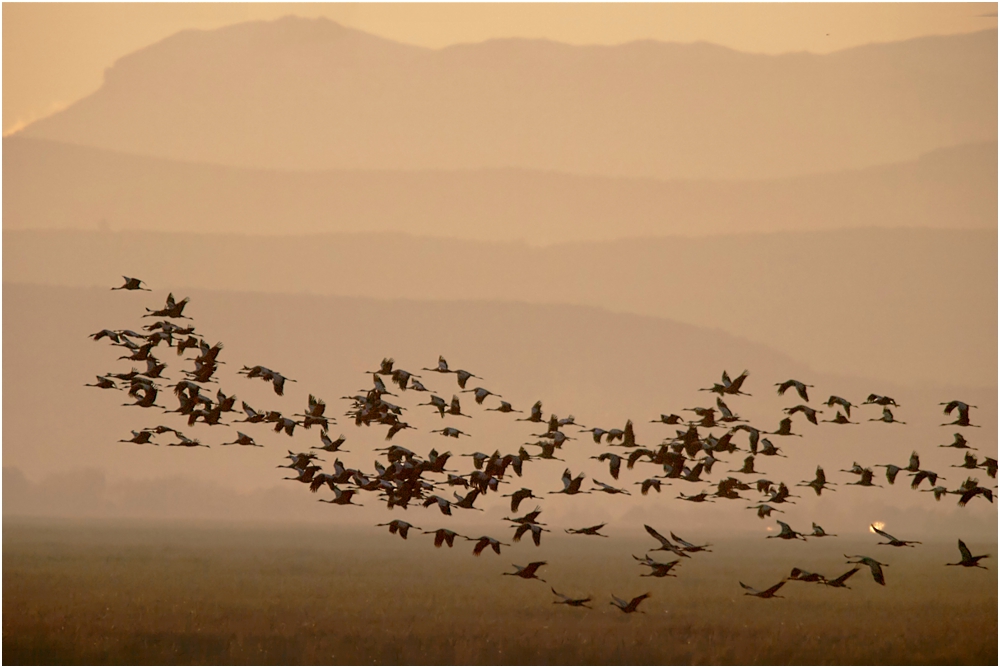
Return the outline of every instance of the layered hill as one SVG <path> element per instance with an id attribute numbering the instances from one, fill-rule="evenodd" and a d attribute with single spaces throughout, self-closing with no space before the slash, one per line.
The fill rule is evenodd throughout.
<path id="1" fill-rule="evenodd" d="M 434 170 L 516 168 L 617 176 L 669 178 L 770 178 L 858 168 L 910 159 L 936 148 L 997 139 L 997 31 L 863 46 L 830 54 L 752 55 L 702 43 L 679 44 L 644 41 L 614 46 L 573 46 L 537 40 L 509 39 L 431 50 L 392 42 L 327 21 L 289 17 L 271 22 L 250 22 L 210 31 L 184 31 L 123 58 L 108 70 L 101 89 L 63 111 L 30 125 L 19 134 L 157 157 L 261 168 Z"/>
<path id="2" fill-rule="evenodd" d="M 820 371 L 878 377 L 903 383 L 927 382 L 996 387 L 997 231 L 876 230 L 870 229 L 692 238 L 671 237 L 533 247 L 520 243 L 487 243 L 393 234 L 324 235 L 268 237 L 229 235 L 61 231 L 3 232 L 4 281 L 109 288 L 123 274 L 140 276 L 157 288 L 180 283 L 193 288 L 365 297 L 573 304 L 607 309 L 610 313 L 587 326 L 616 330 L 616 312 L 661 317 L 725 331 L 780 350 Z"/>
<path id="3" fill-rule="evenodd" d="M 4 194 L 3 209 L 4 229 L 90 229 L 287 234 L 380 231 L 470 239 L 540 243 L 601 240 L 627 237 L 837 229 L 855 227 L 997 228 L 997 147 L 996 142 L 941 149 L 911 161 L 857 170 L 793 178 L 748 181 L 672 180 L 597 177 L 515 169 L 409 172 L 343 170 L 304 172 L 239 168 L 156 159 L 24 137 L 3 139 Z"/>

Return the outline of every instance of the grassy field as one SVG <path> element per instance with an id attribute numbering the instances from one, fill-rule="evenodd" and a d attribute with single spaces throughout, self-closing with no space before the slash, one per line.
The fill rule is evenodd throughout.
<path id="1" fill-rule="evenodd" d="M 714 552 L 683 560 L 676 578 L 639 578 L 644 570 L 630 557 L 656 546 L 646 535 L 607 539 L 546 534 L 540 548 L 527 541 L 473 558 L 470 543 L 435 550 L 429 536 L 415 535 L 404 541 L 379 529 L 347 529 L 312 525 L 268 527 L 90 522 L 42 522 L 7 519 L 3 527 L 3 664 L 906 664 L 997 664 L 997 560 L 986 559 L 988 570 L 943 567 L 959 557 L 953 541 L 911 549 L 874 546 L 877 540 L 857 541 L 834 538 L 812 541 L 715 539 Z M 738 580 L 762 588 L 775 584 L 795 566 L 834 577 L 848 569 L 842 554 L 868 554 L 888 563 L 886 588 L 875 584 L 866 569 L 853 577 L 850 591 L 791 581 L 782 589 L 785 599 L 763 600 L 743 595 Z M 593 611 L 554 605 L 548 584 L 501 576 L 512 564 L 548 560 L 538 574 L 565 594 L 594 596 Z M 611 592 L 625 599 L 649 591 L 653 596 L 639 607 L 647 614 L 624 615 L 609 605 Z M 996 553 L 996 544 L 980 545 L 967 536 L 974 553 Z"/>

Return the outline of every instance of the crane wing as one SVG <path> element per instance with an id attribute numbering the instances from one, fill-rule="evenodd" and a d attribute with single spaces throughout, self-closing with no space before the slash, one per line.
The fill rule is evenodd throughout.
<path id="1" fill-rule="evenodd" d="M 962 556 L 964 562 L 972 559 L 971 553 L 964 542 L 960 538 L 958 541 L 958 547 Z"/>
<path id="2" fill-rule="evenodd" d="M 668 540 L 663 536 L 658 533 L 658 532 L 648 525 L 644 525 L 645 530 L 654 538 L 660 542 L 664 547 L 670 544 Z"/>
<path id="3" fill-rule="evenodd" d="M 768 595 L 772 595 L 784 585 L 786 581 L 784 579 L 761 593 L 766 596 Z"/>
<path id="4" fill-rule="evenodd" d="M 877 528 L 873 525 L 871 525 L 871 529 L 876 533 L 881 536 L 886 538 L 891 541 L 897 541 L 898 539 L 883 531 Z"/>

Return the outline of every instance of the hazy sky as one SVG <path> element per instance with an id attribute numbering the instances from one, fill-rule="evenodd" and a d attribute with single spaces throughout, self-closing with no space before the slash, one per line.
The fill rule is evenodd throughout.
<path id="1" fill-rule="evenodd" d="M 3 132 L 7 133 L 76 101 L 99 87 L 104 70 L 120 57 L 184 29 L 211 29 L 248 20 L 268 20 L 290 14 L 306 17 L 323 16 L 362 30 L 407 43 L 436 48 L 458 43 L 509 37 L 545 38 L 568 43 L 612 44 L 641 39 L 687 42 L 703 40 L 743 51 L 773 54 L 801 50 L 822 53 L 869 43 L 902 40 L 924 35 L 965 33 L 996 26 L 997 3 L 912 3 L 650 4 L 404 4 L 238 3 L 214 4 L 160 3 L 3 3 Z"/>

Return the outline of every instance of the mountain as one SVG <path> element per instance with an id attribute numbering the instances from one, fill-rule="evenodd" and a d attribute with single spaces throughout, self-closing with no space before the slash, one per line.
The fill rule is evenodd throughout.
<path id="1" fill-rule="evenodd" d="M 632 418 L 638 443 L 651 446 L 675 434 L 674 427 L 648 422 L 660 414 L 714 404 L 716 396 L 697 390 L 719 380 L 722 371 L 751 371 L 743 388 L 753 396 L 727 397 L 727 405 L 759 428 L 773 430 L 797 396 L 777 397 L 773 384 L 791 377 L 811 382 L 813 406 L 834 393 L 859 403 L 870 391 L 893 396 L 902 404 L 895 414 L 906 426 L 867 421 L 882 415 L 879 406 L 861 406 L 851 413 L 858 425 L 811 425 L 796 415 L 792 426 L 804 438 L 770 436 L 789 458 L 758 457 L 758 471 L 789 484 L 810 479 L 819 463 L 836 483 L 852 479 L 838 471 L 855 459 L 864 463 L 905 462 L 914 448 L 922 453 L 922 465 L 957 481 L 947 467 L 961 458 L 953 451 L 934 447 L 951 440 L 954 427 L 944 427 L 939 402 L 958 396 L 980 407 L 972 415 L 985 428 L 963 430 L 982 455 L 995 455 L 997 388 L 907 387 L 888 381 L 819 373 L 768 348 L 718 331 L 665 320 L 573 305 L 371 299 L 211 290 L 182 290 L 172 285 L 175 296 L 192 298 L 185 311 L 202 337 L 224 343 L 216 380 L 205 392 L 234 394 L 259 410 L 279 410 L 286 416 L 304 410 L 310 392 L 327 400 L 334 434 L 345 433 L 343 464 L 371 472 L 376 448 L 385 447 L 385 428 L 356 427 L 343 414 L 350 404 L 344 398 L 372 385 L 370 372 L 384 356 L 393 356 L 398 367 L 421 374 L 425 384 L 441 397 L 460 396 L 467 418 L 441 417 L 425 405 L 427 394 L 397 391 L 391 401 L 405 408 L 404 419 L 413 426 L 392 441 L 423 455 L 433 448 L 454 453 L 452 469 L 471 470 L 468 454 L 478 451 L 516 452 L 522 443 L 536 441 L 540 426 L 484 409 L 498 404 L 493 397 L 480 407 L 461 393 L 453 375 L 422 371 L 442 353 L 452 365 L 482 377 L 470 381 L 500 394 L 522 411 L 541 399 L 545 415 L 575 416 L 580 425 L 619 428 Z M 362 498 L 363 508 L 326 508 L 301 484 L 281 480 L 291 472 L 275 468 L 288 450 L 306 451 L 320 443 L 317 430 L 296 429 L 294 435 L 277 434 L 267 425 L 234 424 L 229 413 L 226 426 L 187 425 L 183 418 L 156 409 L 121 405 L 129 399 L 125 392 L 82 387 L 97 374 L 130 369 L 122 348 L 86 336 L 105 327 L 138 329 L 154 319 L 141 317 L 147 307 L 162 305 L 165 289 L 146 294 L 4 283 L 4 511 L 33 514 L 245 517 L 261 504 L 270 503 L 269 519 L 281 511 L 290 521 L 326 510 L 328 516 L 387 520 L 375 497 Z M 905 509 L 922 508 L 914 523 L 962 512 L 962 517 L 995 522 L 994 506 L 976 502 L 963 510 L 909 489 L 903 476 L 894 487 L 870 490 L 841 487 L 834 504 L 804 493 L 788 511 L 793 526 L 835 519 L 845 525 L 863 509 L 868 518 L 906 517 Z M 632 525 L 670 505 L 671 517 L 708 518 L 720 527 L 756 525 L 744 502 L 716 503 L 710 511 L 671 500 L 680 492 L 700 491 L 703 485 L 677 482 L 660 495 L 546 500 L 546 517 L 574 523 L 596 515 L 628 519 Z M 532 461 L 511 486 L 554 491 L 565 466 L 609 483 L 607 465 L 588 458 L 612 448 L 568 427 L 572 440 L 556 455 L 567 461 Z M 155 438 L 159 446 L 116 442 L 137 429 L 163 424 L 179 429 L 210 448 L 168 448 L 169 435 Z M 237 375 L 242 365 L 263 364 L 294 379 L 278 397 L 267 383 Z M 192 366 L 190 359 L 162 346 L 154 352 L 166 365 L 164 387 Z M 488 511 L 471 521 L 498 526 L 509 504 L 492 495 L 479 504 Z M 629 487 L 659 469 L 640 465 L 622 471 L 620 483 Z M 239 429 L 251 435 L 265 447 L 220 446 Z M 718 480 L 746 454 L 725 455 L 709 479 Z M 446 425 L 457 426 L 471 436 L 457 440 L 430 433 Z M 414 523 L 439 520 L 437 509 L 411 508 Z M 155 402 L 173 410 L 177 400 L 166 386 Z M 746 434 L 737 435 L 736 444 L 746 449 Z M 331 468 L 334 457 L 324 454 L 324 467 Z"/>
<path id="2" fill-rule="evenodd" d="M 3 139 L 4 194 L 3 209 L 4 229 L 93 229 L 99 225 L 125 230 L 288 234 L 379 231 L 471 239 L 541 243 L 600 240 L 625 237 L 812 230 L 854 227 L 997 228 L 997 144 L 993 142 L 936 150 L 912 161 L 843 172 L 782 179 L 747 181 L 675 180 L 597 177 L 517 169 L 405 172 L 352 170 L 305 172 L 238 168 L 158 159 L 18 136 Z"/>
<path id="3" fill-rule="evenodd" d="M 922 382 L 995 387 L 997 359 L 997 230 L 960 231 L 868 229 L 690 238 L 670 237 L 556 245 L 536 249 L 521 243 L 487 243 L 393 234 L 269 236 L 62 231 L 3 231 L 3 281 L 108 289 L 123 273 L 142 277 L 157 290 L 180 284 L 189 288 L 418 300 L 520 301 L 535 304 L 572 304 L 608 309 L 592 326 L 614 330 L 624 314 L 660 317 L 727 332 L 775 348 L 819 371 L 865 376 L 907 384 Z"/>
<path id="4" fill-rule="evenodd" d="M 289 17 L 271 22 L 249 22 L 210 31 L 184 31 L 123 58 L 108 70 L 100 90 L 62 111 L 28 126 L 18 134 L 163 158 L 261 168 L 438 170 L 516 168 L 611 176 L 670 178 L 772 178 L 859 168 L 910 159 L 936 148 L 997 139 L 997 30 L 870 45 L 829 54 L 751 55 L 704 43 L 682 44 L 642 41 L 614 46 L 573 46 L 538 40 L 506 39 L 433 50 L 399 44 L 340 26 L 328 20 Z"/>

